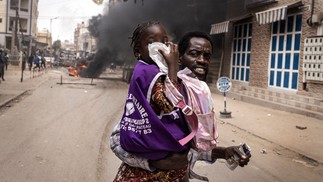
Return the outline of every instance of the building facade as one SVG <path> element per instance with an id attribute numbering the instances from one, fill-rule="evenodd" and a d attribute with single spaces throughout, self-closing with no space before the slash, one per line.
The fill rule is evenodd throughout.
<path id="1" fill-rule="evenodd" d="M 76 51 L 78 55 L 78 57 L 84 57 L 88 55 L 86 54 L 93 53 L 96 51 L 96 43 L 95 38 L 93 38 L 88 30 L 88 26 L 83 22 L 80 24 L 78 24 L 74 31 L 74 42 Z"/>
<path id="2" fill-rule="evenodd" d="M 48 29 L 44 28 L 43 30 L 39 31 L 38 30 L 37 37 L 37 45 L 40 44 L 44 45 L 45 47 L 43 48 L 50 49 L 52 46 L 52 38 L 51 34 Z"/>
<path id="3" fill-rule="evenodd" d="M 2 0 L 0 3 L 0 11 L 3 13 L 0 13 L 0 46 L 8 50 L 14 50 L 12 49 L 20 50 L 24 49 L 30 52 L 32 47 L 36 42 L 37 29 L 38 7 L 38 0 Z"/>
<path id="4" fill-rule="evenodd" d="M 323 95 L 323 1 L 305 0 L 252 0 L 238 1 L 235 2 L 241 7 L 246 7 L 241 9 L 238 15 L 231 12 L 238 12 L 227 7 L 228 12 L 225 20 L 211 25 L 210 35 L 215 36 L 222 36 L 223 40 L 223 54 L 222 59 L 216 61 L 221 62 L 220 75 L 229 77 L 232 81 L 233 85 L 238 88 L 237 91 L 243 92 L 243 90 L 261 90 L 263 99 L 268 97 L 273 102 L 278 102 L 279 99 L 275 100 L 271 95 L 280 95 L 276 93 L 286 93 L 293 96 L 297 96 L 311 100 L 313 98 L 312 102 L 319 102 Z M 303 102 L 295 103 L 303 108 Z M 319 107 L 315 112 L 321 112 Z"/>

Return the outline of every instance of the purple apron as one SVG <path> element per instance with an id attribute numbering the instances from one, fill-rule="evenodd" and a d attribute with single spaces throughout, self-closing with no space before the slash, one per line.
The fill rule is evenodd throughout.
<path id="1" fill-rule="evenodd" d="M 170 152 L 182 152 L 188 150 L 187 144 L 183 146 L 177 141 L 186 136 L 189 132 L 185 117 L 182 113 L 179 108 L 175 108 L 173 112 L 165 114 L 159 116 L 155 113 L 150 104 L 151 94 L 152 88 L 156 81 L 163 73 L 161 73 L 156 65 L 149 65 L 139 60 L 134 70 L 130 84 L 123 115 L 120 124 L 120 141 L 122 148 L 129 152 L 145 158 L 155 160 L 163 158 Z"/>

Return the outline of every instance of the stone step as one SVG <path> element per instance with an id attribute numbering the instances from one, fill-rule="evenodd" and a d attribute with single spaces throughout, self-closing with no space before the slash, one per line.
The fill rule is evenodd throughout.
<path id="1" fill-rule="evenodd" d="M 274 97 L 278 97 L 283 99 L 292 100 L 306 104 L 316 105 L 322 107 L 323 107 L 323 99 L 316 98 L 312 97 L 305 96 L 294 94 L 289 93 L 285 92 L 274 91 L 266 89 L 256 88 L 252 87 L 250 88 L 246 88 L 242 89 L 243 92 L 247 92 L 258 93 L 265 95 L 273 96 Z M 238 88 L 234 87 L 231 89 L 235 91 L 235 92 L 241 90 L 241 88 L 237 87 Z"/>
<path id="2" fill-rule="evenodd" d="M 311 117 L 319 119 L 323 121 L 323 112 L 319 112 L 311 110 L 310 110 L 306 108 L 294 107 L 296 106 L 281 103 L 273 101 L 266 100 L 248 96 L 246 95 L 241 95 L 234 93 L 230 93 L 229 97 L 233 97 L 239 100 L 250 103 L 267 107 L 278 110 L 286 111 L 288 112 L 295 113 Z"/>
<path id="3" fill-rule="evenodd" d="M 290 94 L 286 93 L 278 93 L 273 91 L 262 89 L 258 89 L 252 88 L 248 89 L 243 86 L 236 86 L 231 89 L 227 94 L 228 98 L 233 98 L 250 103 L 281 110 L 300 114 L 316 118 L 323 120 L 323 107 L 319 99 L 312 98 L 304 96 L 297 96 L 299 95 L 294 96 Z M 212 92 L 216 93 L 221 94 L 215 87 L 210 86 Z"/>
<path id="4" fill-rule="evenodd" d="M 247 91 L 242 91 L 237 93 L 251 97 L 259 98 L 263 100 L 267 100 L 273 102 L 277 102 L 282 104 L 289 105 L 295 107 L 304 109 L 317 112 L 322 112 L 323 114 L 323 106 L 321 106 L 317 104 L 309 102 L 304 102 L 301 100 L 296 100 L 288 98 L 281 97 L 276 95 L 271 95 L 260 93 L 253 92 Z"/>

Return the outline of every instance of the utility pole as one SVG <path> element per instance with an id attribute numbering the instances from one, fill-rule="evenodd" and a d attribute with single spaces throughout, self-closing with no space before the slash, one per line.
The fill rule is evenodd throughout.
<path id="1" fill-rule="evenodd" d="M 17 33 L 18 25 L 17 27 L 18 21 L 18 7 L 16 7 L 16 14 L 14 24 L 12 27 L 12 34 L 11 49 L 11 55 L 13 55 L 13 53 L 15 49 L 15 48 L 17 45 L 18 40 L 17 39 Z"/>
<path id="2" fill-rule="evenodd" d="M 51 41 L 50 39 L 51 43 L 51 47 L 52 45 L 52 36 L 53 38 L 52 33 L 52 21 L 58 18 L 59 17 L 53 17 L 55 18 L 50 18 L 50 37 Z"/>

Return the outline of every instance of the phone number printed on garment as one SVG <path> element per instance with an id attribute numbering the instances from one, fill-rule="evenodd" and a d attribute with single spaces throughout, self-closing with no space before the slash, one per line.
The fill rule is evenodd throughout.
<path id="1" fill-rule="evenodd" d="M 147 134 L 152 133 L 151 126 L 151 124 L 149 124 L 148 118 L 137 120 L 132 118 L 124 117 L 120 124 L 120 128 L 123 130 L 127 131 L 131 131 L 135 133 L 142 134 Z"/>

